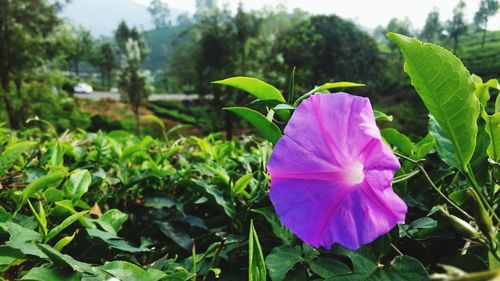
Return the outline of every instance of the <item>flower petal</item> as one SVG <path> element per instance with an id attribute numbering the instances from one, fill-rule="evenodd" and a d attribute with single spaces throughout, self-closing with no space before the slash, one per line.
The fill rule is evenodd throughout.
<path id="1" fill-rule="evenodd" d="M 317 94 L 303 101 L 296 110 L 285 129 L 285 134 L 276 144 L 268 164 L 268 171 L 271 177 L 270 198 L 283 224 L 290 229 L 305 242 L 313 246 L 329 248 L 337 242 L 351 249 L 357 249 L 363 244 L 370 243 L 379 236 L 389 231 L 398 223 L 403 223 L 407 209 L 406 205 L 392 190 L 391 181 L 400 164 L 390 149 L 383 143 L 375 121 L 369 100 L 344 93 L 327 95 Z"/>

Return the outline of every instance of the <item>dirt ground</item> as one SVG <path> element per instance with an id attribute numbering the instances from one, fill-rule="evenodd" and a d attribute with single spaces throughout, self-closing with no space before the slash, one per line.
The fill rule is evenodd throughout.
<path id="1" fill-rule="evenodd" d="M 98 115 L 110 118 L 119 122 L 134 116 L 128 104 L 122 102 L 109 99 L 105 99 L 97 101 L 79 99 L 78 104 L 82 110 L 87 112 L 94 116 Z M 193 127 L 191 128 L 184 128 L 178 131 L 178 135 L 188 135 L 203 136 L 199 129 Z M 164 118 L 160 118 L 165 125 L 166 130 L 167 130 L 182 123 L 174 120 Z M 159 129 L 155 123 L 141 118 L 141 127 L 153 127 Z M 155 114 L 144 106 L 140 108 L 140 116 L 151 115 Z"/>

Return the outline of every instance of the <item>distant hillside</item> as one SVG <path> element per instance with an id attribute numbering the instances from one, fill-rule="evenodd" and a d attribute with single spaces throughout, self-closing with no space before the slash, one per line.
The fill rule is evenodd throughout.
<path id="1" fill-rule="evenodd" d="M 111 36 L 121 20 L 125 20 L 130 26 L 134 26 L 141 30 L 149 30 L 153 28 L 151 17 L 147 10 L 147 6 L 139 4 L 132 0 L 72 0 L 70 3 L 65 5 L 63 10 L 60 15 L 71 23 L 77 25 L 82 25 L 90 30 L 94 36 Z M 173 22 L 183 11 L 172 8 L 170 17 Z"/>
<path id="2" fill-rule="evenodd" d="M 482 32 L 480 32 L 469 35 L 461 39 L 460 43 L 460 47 L 457 55 L 462 59 L 464 63 L 471 72 L 476 74 L 485 78 L 493 77 L 500 78 L 500 30 L 496 31 L 488 31 L 484 47 L 481 47 Z"/>
<path id="3" fill-rule="evenodd" d="M 159 70 L 165 66 L 169 59 L 173 54 L 173 44 L 176 42 L 188 40 L 188 36 L 182 36 L 187 27 L 185 26 L 172 26 L 164 28 L 152 30 L 143 32 L 142 35 L 145 41 L 150 52 L 147 58 L 143 64 L 144 67 L 153 71 Z"/>

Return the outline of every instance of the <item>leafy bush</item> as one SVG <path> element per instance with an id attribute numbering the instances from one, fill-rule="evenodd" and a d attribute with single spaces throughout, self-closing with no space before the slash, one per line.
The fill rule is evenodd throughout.
<path id="1" fill-rule="evenodd" d="M 0 127 L 0 272 L 3 279 L 40 280 L 108 280 L 113 277 L 122 280 L 251 280 L 315 280 L 429 280 L 429 273 L 436 280 L 486 280 L 498 277 L 498 160 L 498 112 L 488 113 L 489 88 L 499 88 L 496 80 L 483 81 L 477 76 L 471 76 L 458 59 L 442 48 L 392 33 L 390 37 L 402 49 L 406 62 L 405 69 L 431 115 L 428 134 L 424 137 L 406 136 L 392 128 L 382 130 L 381 135 L 399 158 L 402 167 L 392 181 L 394 190 L 408 205 L 407 220 L 373 242 L 353 251 L 336 244 L 331 250 L 310 247 L 282 225 L 270 202 L 268 194 L 270 181 L 266 168 L 274 143 L 278 142 L 293 110 L 311 95 L 323 95 L 327 90 L 363 85 L 348 82 L 328 83 L 313 89 L 296 100 L 286 98 L 273 86 L 254 78 L 236 77 L 215 82 L 247 92 L 259 100 L 251 104 L 253 108 L 236 107 L 226 108 L 248 120 L 269 141 L 257 141 L 253 138 L 225 141 L 215 134 L 203 138 L 191 137 L 171 138 L 178 127 L 167 131 L 162 122 L 150 116 L 162 129 L 162 139 L 139 137 L 124 131 L 90 133 L 80 129 L 59 135 L 54 131 L 28 130 L 16 132 Z M 374 110 L 376 121 L 388 123 L 394 118 Z M 291 98 L 295 92 L 291 82 Z M 267 116 L 259 112 L 266 109 Z"/>

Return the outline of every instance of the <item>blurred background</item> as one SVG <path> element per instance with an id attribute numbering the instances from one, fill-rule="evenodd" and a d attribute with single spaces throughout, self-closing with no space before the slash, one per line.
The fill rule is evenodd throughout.
<path id="1" fill-rule="evenodd" d="M 500 76 L 500 28 L 499 3 L 495 0 L 473 0 L 469 1 L 441 0 L 398 1 L 394 0 L 364 1 L 359 0 L 341 1 L 297 0 L 281 1 L 259 0 L 241 2 L 209 0 L 184 1 L 138 0 L 0 0 L 0 119 L 13 129 L 28 128 L 39 120 L 47 121 L 58 130 L 81 128 L 90 131 L 128 130 L 144 134 L 159 134 L 152 122 L 144 115 L 155 115 L 169 127 L 184 123 L 191 126 L 180 131 L 184 134 L 199 135 L 220 131 L 228 138 L 247 132 L 247 124 L 224 111 L 222 107 L 249 103 L 245 94 L 210 83 L 231 76 L 254 76 L 276 86 L 286 94 L 292 69 L 296 68 L 296 95 L 301 95 L 313 87 L 326 82 L 349 81 L 368 84 L 350 91 L 370 98 L 377 109 L 396 116 L 393 126 L 406 133 L 422 135 L 426 132 L 426 112 L 402 70 L 402 57 L 397 47 L 386 39 L 385 34 L 390 31 L 416 37 L 424 41 L 437 43 L 449 49 L 462 59 L 467 68 L 484 79 Z"/>

